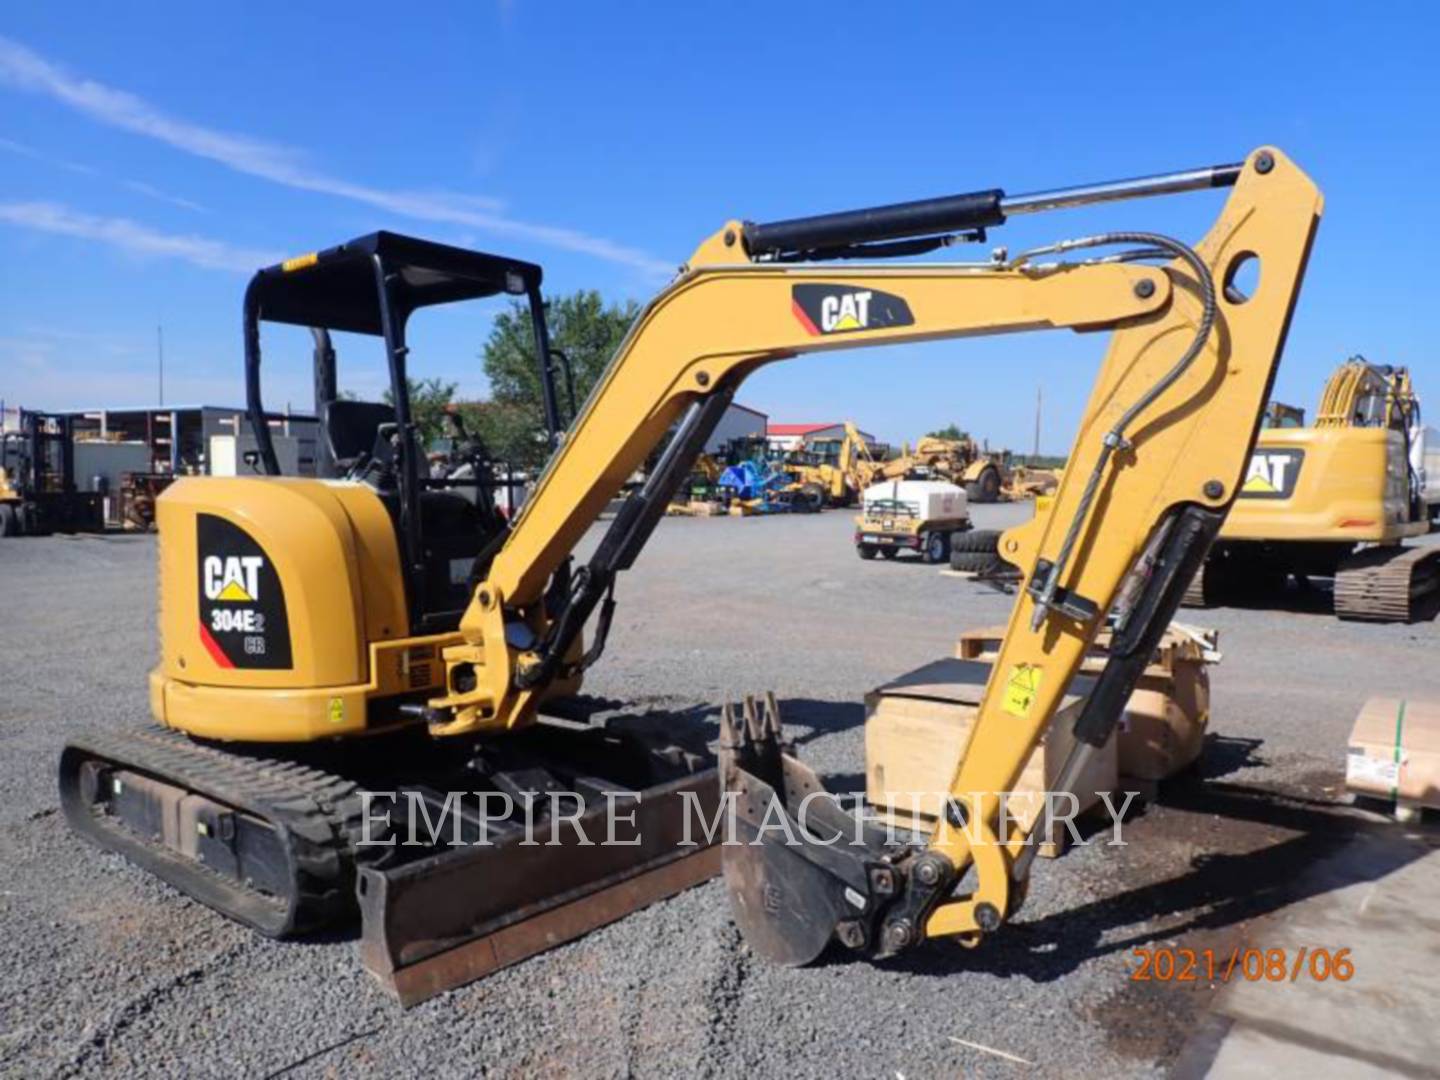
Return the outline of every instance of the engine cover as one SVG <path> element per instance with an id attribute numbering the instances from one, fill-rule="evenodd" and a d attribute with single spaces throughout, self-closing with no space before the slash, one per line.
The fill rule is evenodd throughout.
<path id="1" fill-rule="evenodd" d="M 152 703 L 159 721 L 208 737 L 301 740 L 365 725 L 364 692 L 376 690 L 373 647 L 408 638 L 409 624 L 395 533 L 388 513 L 375 492 L 360 484 L 299 478 L 195 478 L 179 479 L 158 499 L 161 656 L 152 680 Z M 270 691 L 267 705 L 230 691 Z"/>

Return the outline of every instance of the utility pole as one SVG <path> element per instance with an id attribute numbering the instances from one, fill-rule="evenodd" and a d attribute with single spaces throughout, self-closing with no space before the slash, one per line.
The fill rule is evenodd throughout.
<path id="1" fill-rule="evenodd" d="M 158 405 L 164 406 L 164 361 L 163 324 L 157 324 L 157 355 L 158 377 Z"/>
<path id="2" fill-rule="evenodd" d="M 1037 383 L 1036 411 L 1035 417 L 1034 444 L 1032 458 L 1032 465 L 1038 460 L 1040 453 L 1041 421 L 1043 386 Z"/>

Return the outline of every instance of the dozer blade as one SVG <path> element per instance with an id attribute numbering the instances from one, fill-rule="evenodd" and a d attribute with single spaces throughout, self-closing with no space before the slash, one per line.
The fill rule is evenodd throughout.
<path id="1" fill-rule="evenodd" d="M 512 794 L 520 805 L 531 795 L 539 796 L 535 807 L 501 818 L 475 815 L 476 805 L 462 802 L 464 842 L 433 848 L 411 861 L 369 861 L 361 854 L 357 888 L 362 922 L 361 959 L 369 972 L 406 1007 L 556 946 L 716 876 L 721 861 L 712 825 L 719 799 L 716 768 L 692 755 L 659 749 L 639 738 L 618 740 L 592 732 L 551 737 L 547 746 L 527 749 L 524 762 L 509 761 L 486 773 L 490 791 Z M 558 816 L 541 805 L 553 793 L 566 796 Z M 583 811 L 569 797 L 572 793 L 583 800 Z"/>
<path id="2" fill-rule="evenodd" d="M 931 903 L 931 896 L 912 893 L 906 881 L 914 851 L 889 841 L 887 834 L 844 809 L 838 797 L 826 792 L 814 772 L 799 761 L 783 738 L 779 711 L 773 695 L 766 695 L 763 711 L 749 697 L 739 711 L 728 704 L 722 713 L 720 766 L 722 791 L 735 824 L 723 847 L 723 870 L 735 919 L 750 946 L 767 960 L 792 967 L 817 961 L 832 940 L 869 955 L 887 955 L 916 940 L 917 912 Z"/>

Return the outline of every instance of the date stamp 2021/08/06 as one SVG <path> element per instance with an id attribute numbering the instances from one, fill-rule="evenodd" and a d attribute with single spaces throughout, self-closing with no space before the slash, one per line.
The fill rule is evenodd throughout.
<path id="1" fill-rule="evenodd" d="M 1333 949 L 1302 946 L 1294 949 L 1236 946 L 1228 951 L 1208 948 L 1196 949 L 1169 946 L 1157 948 L 1134 948 L 1130 952 L 1129 978 L 1134 981 L 1229 983 L 1238 980 L 1254 982 L 1296 982 L 1300 980 L 1347 982 L 1354 976 L 1355 971 L 1349 948 Z"/>

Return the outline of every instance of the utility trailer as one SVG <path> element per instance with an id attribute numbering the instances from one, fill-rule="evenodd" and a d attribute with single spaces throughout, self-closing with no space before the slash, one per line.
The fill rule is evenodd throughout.
<path id="1" fill-rule="evenodd" d="M 918 553 L 926 563 L 940 564 L 949 560 L 953 537 L 972 528 L 966 492 L 955 484 L 925 480 L 893 480 L 870 486 L 862 494 L 862 513 L 856 517 L 855 546 L 860 558 L 870 560 L 879 555 L 887 559 L 896 558 L 903 550 Z"/>

